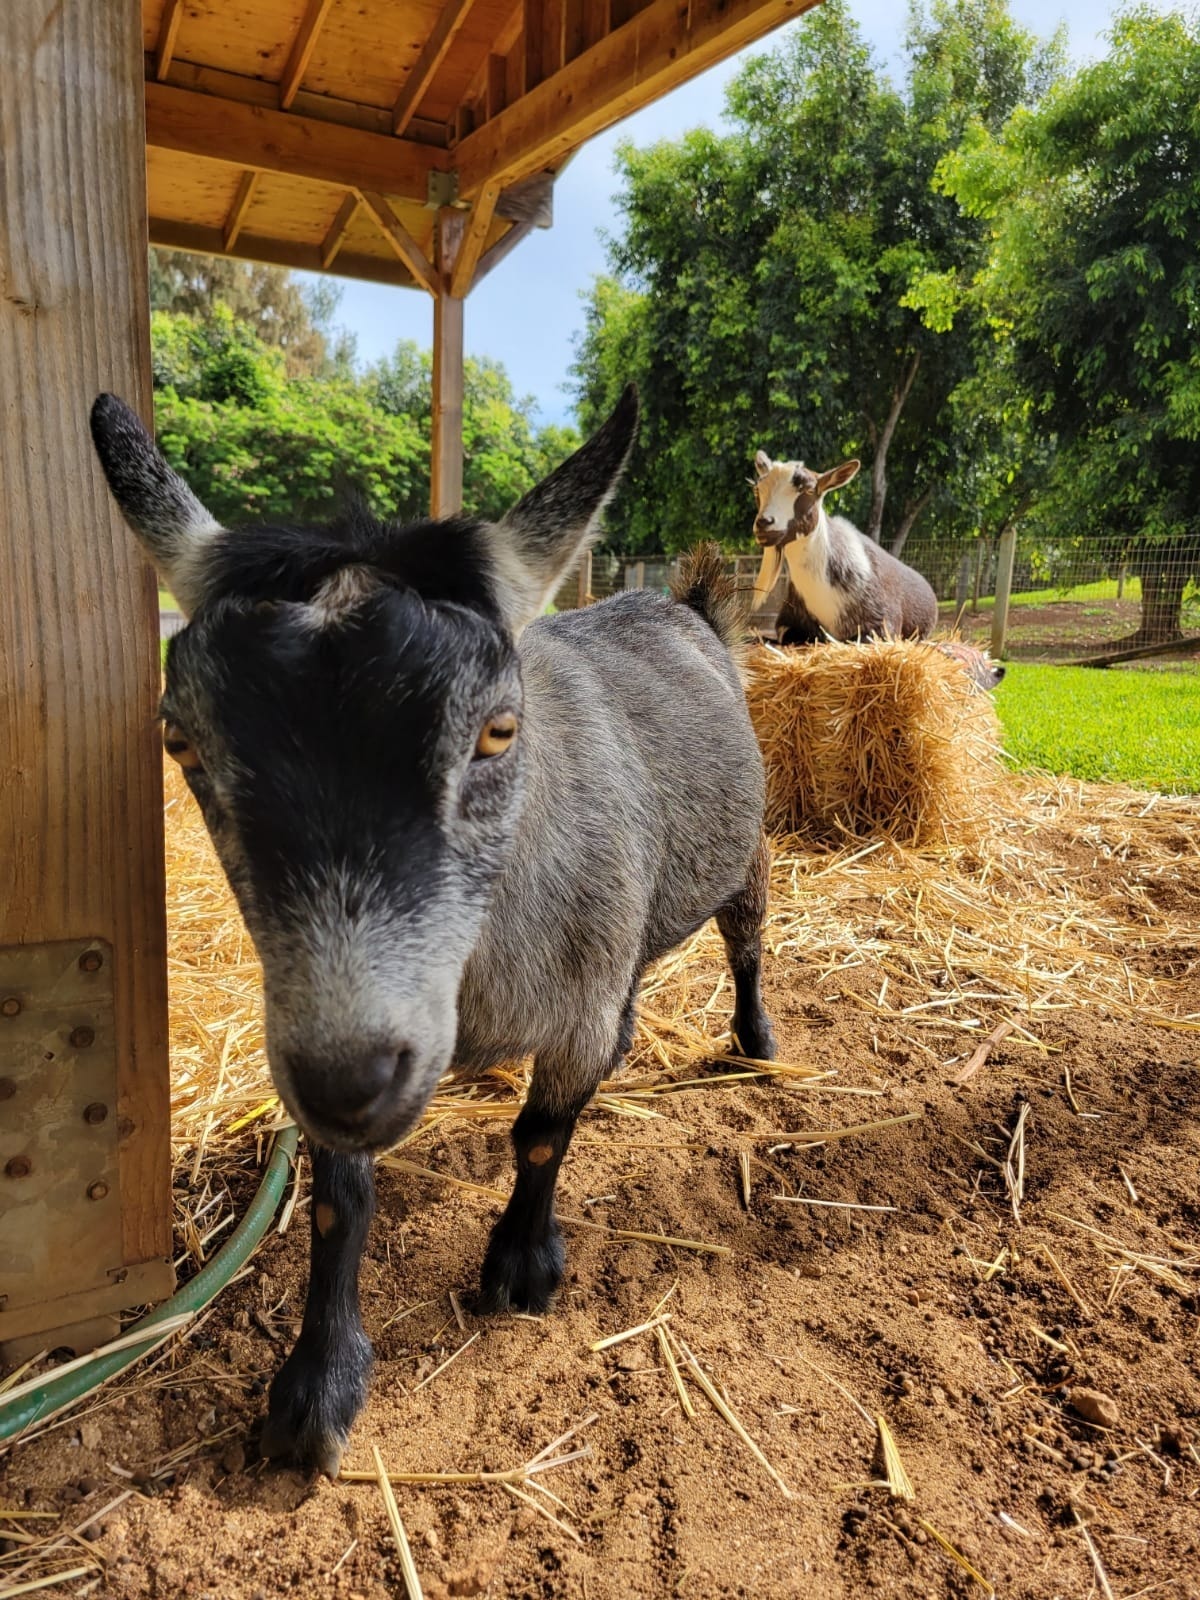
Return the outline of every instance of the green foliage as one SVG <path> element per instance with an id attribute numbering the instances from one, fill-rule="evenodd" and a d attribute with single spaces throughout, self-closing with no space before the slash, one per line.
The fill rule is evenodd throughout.
<path id="1" fill-rule="evenodd" d="M 416 520 L 428 513 L 431 415 L 430 360 L 413 345 L 404 344 L 362 377 L 329 369 L 289 379 L 289 351 L 266 342 L 249 319 L 215 298 L 194 310 L 154 311 L 151 331 L 158 434 L 163 451 L 219 519 L 318 520 L 355 497 L 379 517 Z M 464 504 L 468 513 L 497 518 L 577 446 L 573 429 L 535 427 L 532 400 L 516 400 L 504 369 L 493 361 L 466 362 L 464 410 Z"/>
<path id="2" fill-rule="evenodd" d="M 1196 674 L 1012 664 L 995 697 L 1004 732 L 1005 748 L 1016 764 L 1097 781 L 1121 781 L 1168 792 L 1200 793 L 1200 696 Z"/>
<path id="3" fill-rule="evenodd" d="M 1013 117 L 999 135 L 981 126 L 939 166 L 938 185 L 992 228 L 992 250 L 974 285 L 976 299 L 990 321 L 1008 381 L 1057 448 L 1042 509 L 1061 536 L 1090 537 L 1098 528 L 1123 530 L 1144 581 L 1143 637 L 1154 641 L 1177 632 L 1184 584 L 1200 570 L 1200 370 L 1196 332 L 1200 316 L 1200 117 L 1200 20 L 1137 7 L 1116 20 L 1109 55 L 1056 88 L 1037 112 Z"/>
<path id="4" fill-rule="evenodd" d="M 1016 106 L 1034 102 L 1055 71 L 1055 49 L 1042 50 L 1013 22 L 1004 0 L 939 0 L 911 12 L 906 81 L 897 89 L 880 70 L 841 0 L 829 0 L 772 52 L 749 60 L 727 92 L 728 135 L 699 130 L 676 142 L 619 151 L 623 231 L 609 245 L 612 275 L 594 284 L 575 370 L 582 422 L 594 423 L 627 377 L 638 377 L 645 401 L 642 441 L 627 488 L 613 509 L 614 542 L 639 553 L 680 548 L 702 534 L 745 545 L 753 508 L 744 480 L 756 447 L 824 466 L 856 454 L 867 468 L 839 503 L 871 533 L 900 545 L 922 511 L 973 534 L 978 525 L 976 482 L 961 467 L 980 422 L 952 399 L 974 370 L 984 324 L 963 289 L 982 267 L 989 229 L 931 183 L 938 164 L 973 127 L 999 130 Z"/>

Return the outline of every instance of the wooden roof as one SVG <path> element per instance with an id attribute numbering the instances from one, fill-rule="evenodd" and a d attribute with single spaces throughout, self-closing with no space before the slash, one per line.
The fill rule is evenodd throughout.
<path id="1" fill-rule="evenodd" d="M 533 226 L 549 225 L 553 174 L 590 137 L 805 10 L 813 0 L 143 0 L 150 234 L 153 243 L 462 294 Z"/>

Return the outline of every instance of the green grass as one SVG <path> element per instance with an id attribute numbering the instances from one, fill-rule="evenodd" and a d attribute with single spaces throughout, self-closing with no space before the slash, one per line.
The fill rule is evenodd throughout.
<path id="1" fill-rule="evenodd" d="M 1118 781 L 1173 793 L 1200 793 L 1200 677 L 1190 673 L 1170 674 L 1122 669 L 1091 669 L 1008 662 L 1008 673 L 995 696 L 1004 731 L 1005 747 L 1016 764 L 1097 781 Z"/>
<path id="2" fill-rule="evenodd" d="M 1086 584 L 1015 592 L 1010 597 L 1010 605 L 1019 607 L 1051 604 L 1057 602 L 1115 601 L 1117 597 L 1117 579 L 1105 579 Z M 1122 596 L 1123 600 L 1133 603 L 1140 603 L 1141 595 L 1140 578 L 1127 577 Z M 980 609 L 991 608 L 994 602 L 993 595 L 980 596 Z M 956 609 L 955 601 L 942 601 L 941 607 L 952 611 Z"/>

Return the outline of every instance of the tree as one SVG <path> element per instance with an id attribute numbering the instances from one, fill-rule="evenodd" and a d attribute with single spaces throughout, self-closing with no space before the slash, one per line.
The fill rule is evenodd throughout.
<path id="1" fill-rule="evenodd" d="M 1135 7 L 1115 22 L 1110 54 L 1057 88 L 1037 112 L 1014 116 L 1000 135 L 978 127 L 960 150 L 943 161 L 939 182 L 971 215 L 987 219 L 992 233 L 991 257 L 973 284 L 1012 381 L 1043 433 L 1057 444 L 1048 501 L 1060 534 L 1091 541 L 1116 529 L 1142 585 L 1143 613 L 1136 643 L 1160 643 L 1179 635 L 1184 587 L 1200 573 L 1200 397 L 1200 273 L 1195 244 L 1200 232 L 1200 25 L 1193 19 Z"/>
<path id="2" fill-rule="evenodd" d="M 869 534 L 901 550 L 919 516 L 934 504 L 944 521 L 970 521 L 971 508 L 945 489 L 958 461 L 951 396 L 974 369 L 976 330 L 968 313 L 937 324 L 928 304 L 932 289 L 980 267 L 988 229 L 932 185 L 939 160 L 975 125 L 999 129 L 1015 105 L 1037 100 L 1057 61 L 1014 24 L 1003 0 L 939 0 L 910 14 L 907 80 L 899 90 L 881 73 L 842 2 L 829 0 L 775 51 L 749 61 L 727 91 L 728 136 L 702 130 L 644 151 L 621 149 L 623 230 L 608 246 L 613 273 L 593 288 L 575 370 L 584 425 L 596 420 L 626 376 L 639 376 L 644 394 L 643 443 L 613 517 L 631 549 L 678 548 L 703 531 L 740 544 L 748 532 L 752 505 L 740 485 L 756 445 L 825 467 L 854 454 L 868 467 L 842 501 Z"/>
<path id="3" fill-rule="evenodd" d="M 302 286 L 288 269 L 152 247 L 149 278 L 151 310 L 184 313 L 203 325 L 213 321 L 223 307 L 265 344 L 282 351 L 288 377 L 350 375 L 354 359 L 354 337 L 335 326 L 333 320 L 341 299 L 342 287 L 326 277 Z"/>

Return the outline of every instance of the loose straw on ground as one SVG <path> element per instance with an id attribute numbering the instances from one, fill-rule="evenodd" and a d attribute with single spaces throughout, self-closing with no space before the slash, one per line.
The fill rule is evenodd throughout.
<path id="1" fill-rule="evenodd" d="M 398 1548 L 406 1592 L 410 1600 L 423 1600 L 423 1592 L 406 1533 L 382 1456 L 377 1446 L 372 1446 L 376 1472 L 376 1478 L 383 1497 L 388 1518 Z"/>
<path id="2" fill-rule="evenodd" d="M 683 1356 L 687 1371 L 703 1391 L 718 1412 L 748 1448 L 776 1484 L 785 1498 L 792 1499 L 792 1493 L 783 1479 L 751 1436 L 683 1340 L 668 1334 L 668 1338 Z"/>

